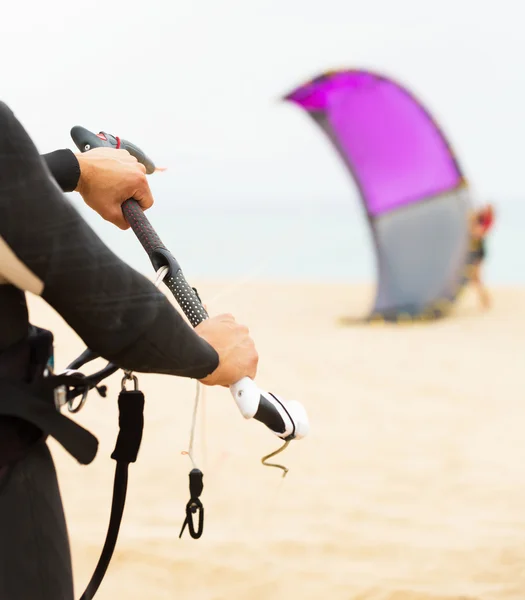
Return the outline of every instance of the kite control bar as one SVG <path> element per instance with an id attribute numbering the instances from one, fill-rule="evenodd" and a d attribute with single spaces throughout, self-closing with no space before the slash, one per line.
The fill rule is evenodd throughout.
<path id="1" fill-rule="evenodd" d="M 156 272 L 164 267 L 168 269 L 164 277 L 164 283 L 173 294 L 184 313 L 194 327 L 209 317 L 195 290 L 188 284 L 176 259 L 162 242 L 136 200 L 132 198 L 123 203 L 122 208 L 125 217 L 147 253 Z M 253 418 L 264 424 L 279 437 L 286 441 L 304 438 L 309 433 L 309 423 L 307 414 L 302 404 L 296 401 L 286 401 L 274 394 L 262 390 L 247 376 L 229 388 L 242 415 L 247 419 Z M 105 132 L 95 134 L 80 126 L 74 126 L 71 131 L 71 137 L 81 153 L 97 147 L 109 147 L 128 150 L 140 162 L 145 165 L 148 174 L 155 172 L 155 165 L 141 149 L 127 141 Z"/>
<path id="2" fill-rule="evenodd" d="M 147 174 L 152 174 L 155 170 L 155 165 L 140 148 L 128 141 L 104 132 L 98 133 L 97 135 L 82 127 L 76 126 L 72 128 L 71 133 L 73 140 L 81 152 L 86 152 L 93 148 L 102 147 L 110 147 L 116 149 L 122 149 L 126 150 L 145 166 Z"/>

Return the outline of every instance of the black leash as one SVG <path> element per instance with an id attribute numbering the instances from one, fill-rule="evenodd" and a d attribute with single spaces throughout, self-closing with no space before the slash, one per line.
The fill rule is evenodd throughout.
<path id="1" fill-rule="evenodd" d="M 110 563 L 116 545 L 125 504 L 127 489 L 129 464 L 136 462 L 142 438 L 144 422 L 144 408 L 145 400 L 144 395 L 138 388 L 138 379 L 127 372 L 122 381 L 122 389 L 118 397 L 119 417 L 119 432 L 115 448 L 111 456 L 116 462 L 111 511 L 109 524 L 105 542 L 97 566 L 87 587 L 80 600 L 91 600 L 96 593 L 104 577 Z M 127 390 L 125 386 L 128 380 L 134 381 L 134 390 Z"/>

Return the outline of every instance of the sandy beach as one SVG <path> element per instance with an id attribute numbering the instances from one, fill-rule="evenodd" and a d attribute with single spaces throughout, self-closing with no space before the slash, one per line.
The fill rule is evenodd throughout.
<path id="1" fill-rule="evenodd" d="M 279 440 L 256 421 L 244 421 L 226 389 L 206 388 L 202 404 L 195 450 L 204 475 L 205 529 L 201 540 L 178 539 L 188 495 L 189 458 L 181 453 L 187 449 L 195 388 L 195 381 L 148 375 L 138 377 L 147 400 L 145 432 L 138 462 L 131 467 L 128 500 L 115 557 L 96 599 L 169 600 L 523 600 L 525 593 L 525 391 L 523 357 L 525 334 L 525 288 L 494 288 L 494 309 L 483 314 L 473 293 L 465 292 L 452 317 L 433 324 L 340 327 L 338 317 L 364 313 L 372 293 L 367 286 L 251 283 L 236 288 L 227 283 L 196 282 L 211 313 L 229 311 L 248 324 L 260 352 L 259 386 L 302 401 L 309 411 L 312 429 L 310 437 L 293 443 L 279 458 L 291 469 L 284 480 L 278 470 L 262 466 L 259 459 L 279 446 Z M 120 374 L 110 378 L 108 399 L 93 393 L 84 409 L 75 418 L 100 439 L 99 455 L 91 466 L 81 467 L 55 443 L 50 443 L 56 460 L 71 536 L 77 596 L 82 592 L 97 562 L 108 524 L 114 464 L 110 457 L 117 435 L 116 399 L 120 384 Z M 81 340 L 39 298 L 30 298 L 31 321 L 55 330 L 57 369 L 61 369 L 85 348 Z"/>

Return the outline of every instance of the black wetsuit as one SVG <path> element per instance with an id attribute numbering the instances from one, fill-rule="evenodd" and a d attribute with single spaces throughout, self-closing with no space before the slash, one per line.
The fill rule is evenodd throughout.
<path id="1" fill-rule="evenodd" d="M 90 349 L 123 368 L 139 372 L 152 372 L 202 379 L 218 366 L 218 355 L 212 347 L 200 338 L 152 283 L 121 260 L 101 241 L 61 192 L 75 189 L 79 175 L 78 161 L 70 150 L 61 150 L 41 157 L 27 134 L 7 106 L 0 102 L 0 377 L 16 377 L 20 375 L 5 369 L 2 374 L 2 356 L 28 336 L 29 323 L 24 291 L 41 295 L 79 335 Z M 13 419 L 2 417 L 0 397 L 0 599 L 12 600 L 73 600 L 73 589 L 67 532 L 53 463 L 45 443 L 38 443 L 18 461 L 9 455 L 11 438 L 24 434 L 13 429 Z M 16 423 L 16 427 L 23 429 L 23 423 Z"/>

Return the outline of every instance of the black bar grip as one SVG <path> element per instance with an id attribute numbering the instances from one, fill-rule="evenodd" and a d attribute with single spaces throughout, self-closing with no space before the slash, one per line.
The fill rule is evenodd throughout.
<path id="1" fill-rule="evenodd" d="M 189 320 L 193 327 L 195 327 L 209 317 L 193 288 L 189 285 L 184 276 L 180 268 L 175 273 L 171 272 L 164 280 L 165 284 L 172 293 L 186 316 Z"/>
<path id="2" fill-rule="evenodd" d="M 164 279 L 164 283 L 172 293 L 192 325 L 196 326 L 208 317 L 207 313 L 194 290 L 185 279 L 180 266 L 172 254 L 168 251 L 137 202 L 133 199 L 129 199 L 123 203 L 122 208 L 125 217 L 142 245 L 146 251 L 155 269 L 159 269 L 163 266 L 169 266 L 169 272 Z"/>
<path id="3" fill-rule="evenodd" d="M 194 327 L 206 319 L 208 315 L 194 290 L 185 279 L 179 264 L 163 243 L 136 200 L 131 198 L 122 203 L 122 209 L 124 216 L 151 260 L 153 267 L 157 272 L 162 266 L 166 266 L 170 269 L 163 281 L 173 294 L 184 313 Z M 76 126 L 70 131 L 73 140 L 81 152 L 85 152 L 94 147 L 116 147 L 116 137 L 103 132 L 97 135 L 82 127 Z M 135 146 L 124 140 L 128 150 L 131 154 L 130 146 L 144 158 L 148 160 L 146 155 Z M 137 160 L 143 161 L 136 154 Z"/>
<path id="4" fill-rule="evenodd" d="M 162 242 L 137 202 L 133 199 L 129 199 L 123 203 L 122 208 L 125 217 L 142 245 L 146 251 L 156 271 L 165 265 L 170 269 L 163 281 L 173 294 L 181 308 L 194 328 L 208 317 L 207 313 L 194 290 L 187 282 L 178 263 Z"/>
<path id="5" fill-rule="evenodd" d="M 148 255 L 153 263 L 153 257 L 158 249 L 167 251 L 167 249 L 149 221 L 137 201 L 132 198 L 125 201 L 122 205 L 122 210 L 126 219 Z M 159 268 L 154 262 L 154 266 L 157 270 Z"/>

